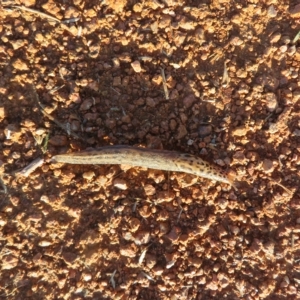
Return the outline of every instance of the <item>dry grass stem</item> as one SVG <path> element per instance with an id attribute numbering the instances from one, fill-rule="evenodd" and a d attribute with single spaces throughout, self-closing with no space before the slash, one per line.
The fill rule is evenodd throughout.
<path id="1" fill-rule="evenodd" d="M 165 97 L 168 101 L 169 97 L 169 92 L 167 86 L 166 80 L 165 73 L 163 68 L 161 68 L 161 73 L 162 77 L 163 81 L 162 79 L 164 92 L 165 93 Z"/>
<path id="2" fill-rule="evenodd" d="M 39 167 L 43 165 L 44 161 L 44 159 L 42 158 L 38 158 L 33 161 L 27 166 L 20 171 L 19 171 L 14 174 L 18 177 L 19 176 L 23 177 L 27 177 Z"/>

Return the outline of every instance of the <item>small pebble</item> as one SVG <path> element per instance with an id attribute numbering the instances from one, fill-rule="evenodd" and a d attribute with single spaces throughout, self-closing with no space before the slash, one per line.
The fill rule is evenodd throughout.
<path id="1" fill-rule="evenodd" d="M 269 17 L 273 18 L 277 16 L 277 11 L 274 6 L 275 5 L 271 5 L 268 9 L 267 12 Z"/>
<path id="2" fill-rule="evenodd" d="M 82 176 L 83 178 L 88 180 L 92 180 L 95 175 L 96 174 L 92 171 L 88 171 L 90 172 L 84 172 Z"/>
<path id="3" fill-rule="evenodd" d="M 290 16 L 293 18 L 299 18 L 300 16 L 300 4 L 298 4 L 294 6 L 290 11 Z"/>
<path id="4" fill-rule="evenodd" d="M 200 137 L 204 137 L 210 135 L 212 131 L 212 126 L 210 125 L 201 125 L 199 128 L 199 135 Z"/>
<path id="5" fill-rule="evenodd" d="M 135 60 L 137 61 L 132 62 L 131 65 L 133 69 L 136 73 L 140 73 L 142 70 L 141 66 L 139 61 Z"/>
<path id="6" fill-rule="evenodd" d="M 58 135 L 51 137 L 49 140 L 49 144 L 53 145 L 54 146 L 64 146 L 68 144 L 68 140 L 67 136 L 63 135 Z"/>
<path id="7" fill-rule="evenodd" d="M 13 255 L 9 254 L 10 255 L 6 255 L 1 258 L 1 266 L 2 270 L 9 270 L 15 268 L 18 264 L 18 258 Z"/>
<path id="8" fill-rule="evenodd" d="M 136 257 L 137 249 L 136 245 L 134 244 L 129 244 L 125 245 L 121 245 L 120 248 L 120 253 L 122 256 L 129 257 Z"/>
<path id="9" fill-rule="evenodd" d="M 83 276 L 83 280 L 86 282 L 90 281 L 92 279 L 92 275 L 89 273 L 84 273 Z"/>
<path id="10" fill-rule="evenodd" d="M 52 243 L 51 242 L 46 240 L 43 240 L 41 241 L 37 244 L 41 247 L 47 247 L 51 245 Z"/>
<path id="11" fill-rule="evenodd" d="M 263 162 L 263 168 L 266 173 L 268 173 L 272 172 L 274 167 L 273 165 L 273 161 L 269 160 L 270 159 L 265 159 Z"/>
<path id="12" fill-rule="evenodd" d="M 283 45 L 279 48 L 282 53 L 285 53 L 287 51 L 288 47 L 287 45 Z"/>
<path id="13" fill-rule="evenodd" d="M 87 110 L 91 108 L 93 104 L 93 100 L 91 99 L 86 99 L 88 100 L 83 100 L 85 101 L 81 104 L 80 109 L 81 110 Z"/>
<path id="14" fill-rule="evenodd" d="M 150 184 L 148 184 L 144 186 L 144 190 L 146 195 L 149 196 L 151 196 L 155 194 L 156 192 L 156 190 L 154 186 Z"/>
<path id="15" fill-rule="evenodd" d="M 276 43 L 280 40 L 281 36 L 281 33 L 277 32 L 278 33 L 274 33 L 270 38 L 270 43 L 273 43 L 271 44 Z"/>
<path id="16" fill-rule="evenodd" d="M 275 111 L 277 109 L 278 105 L 277 98 L 275 94 L 273 93 L 268 93 L 266 96 L 266 106 L 268 111 L 271 112 Z"/>
<path id="17" fill-rule="evenodd" d="M 0 119 L 4 119 L 6 117 L 5 108 L 4 107 L 0 107 Z"/>
<path id="18" fill-rule="evenodd" d="M 127 190 L 128 186 L 127 187 L 127 182 L 125 180 L 118 178 L 114 180 L 113 183 L 114 187 L 115 187 L 121 190 Z"/>

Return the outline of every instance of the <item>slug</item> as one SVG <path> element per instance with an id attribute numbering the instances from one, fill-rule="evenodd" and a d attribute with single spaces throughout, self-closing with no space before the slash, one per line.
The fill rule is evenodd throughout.
<path id="1" fill-rule="evenodd" d="M 157 150 L 120 145 L 118 146 L 108 146 L 89 151 L 85 151 L 76 153 L 60 154 L 53 157 L 50 162 L 57 163 L 55 162 L 73 164 L 126 164 L 134 166 L 169 171 L 182 172 L 187 173 L 217 181 L 229 184 L 234 186 L 231 176 L 219 168 L 212 165 L 198 157 L 193 155 L 173 151 Z"/>

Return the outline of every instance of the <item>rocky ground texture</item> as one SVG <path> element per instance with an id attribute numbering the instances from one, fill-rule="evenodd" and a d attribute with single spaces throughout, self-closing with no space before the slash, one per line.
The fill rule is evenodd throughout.
<path id="1" fill-rule="evenodd" d="M 298 1 L 162 0 L 90 0 L 22 0 L 18 1 L 2 1 L 0 5 L 0 218 L 0 299 L 172 299 L 300 299 L 300 179 L 300 82 L 300 5 Z M 180 151 L 197 155 L 212 163 L 236 173 L 238 189 L 191 175 L 130 167 L 125 165 L 103 166 L 50 164 L 50 158 L 56 154 L 119 144 Z M 23 168 L 40 158 L 37 169 L 24 172 Z M 39 102 L 45 108 L 45 114 L 40 110 Z"/>

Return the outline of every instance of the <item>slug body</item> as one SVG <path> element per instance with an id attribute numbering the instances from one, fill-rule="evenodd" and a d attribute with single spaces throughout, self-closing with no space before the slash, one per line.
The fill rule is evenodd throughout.
<path id="1" fill-rule="evenodd" d="M 228 184 L 233 185 L 231 180 L 224 171 L 211 165 L 207 162 L 196 156 L 188 154 L 185 154 L 173 151 L 157 150 L 126 146 L 107 146 L 90 151 L 86 151 L 75 153 L 57 155 L 52 158 L 50 162 L 56 162 L 74 164 L 126 164 L 139 167 L 144 167 L 161 170 L 181 172 L 187 173 L 217 181 L 223 182 Z"/>

